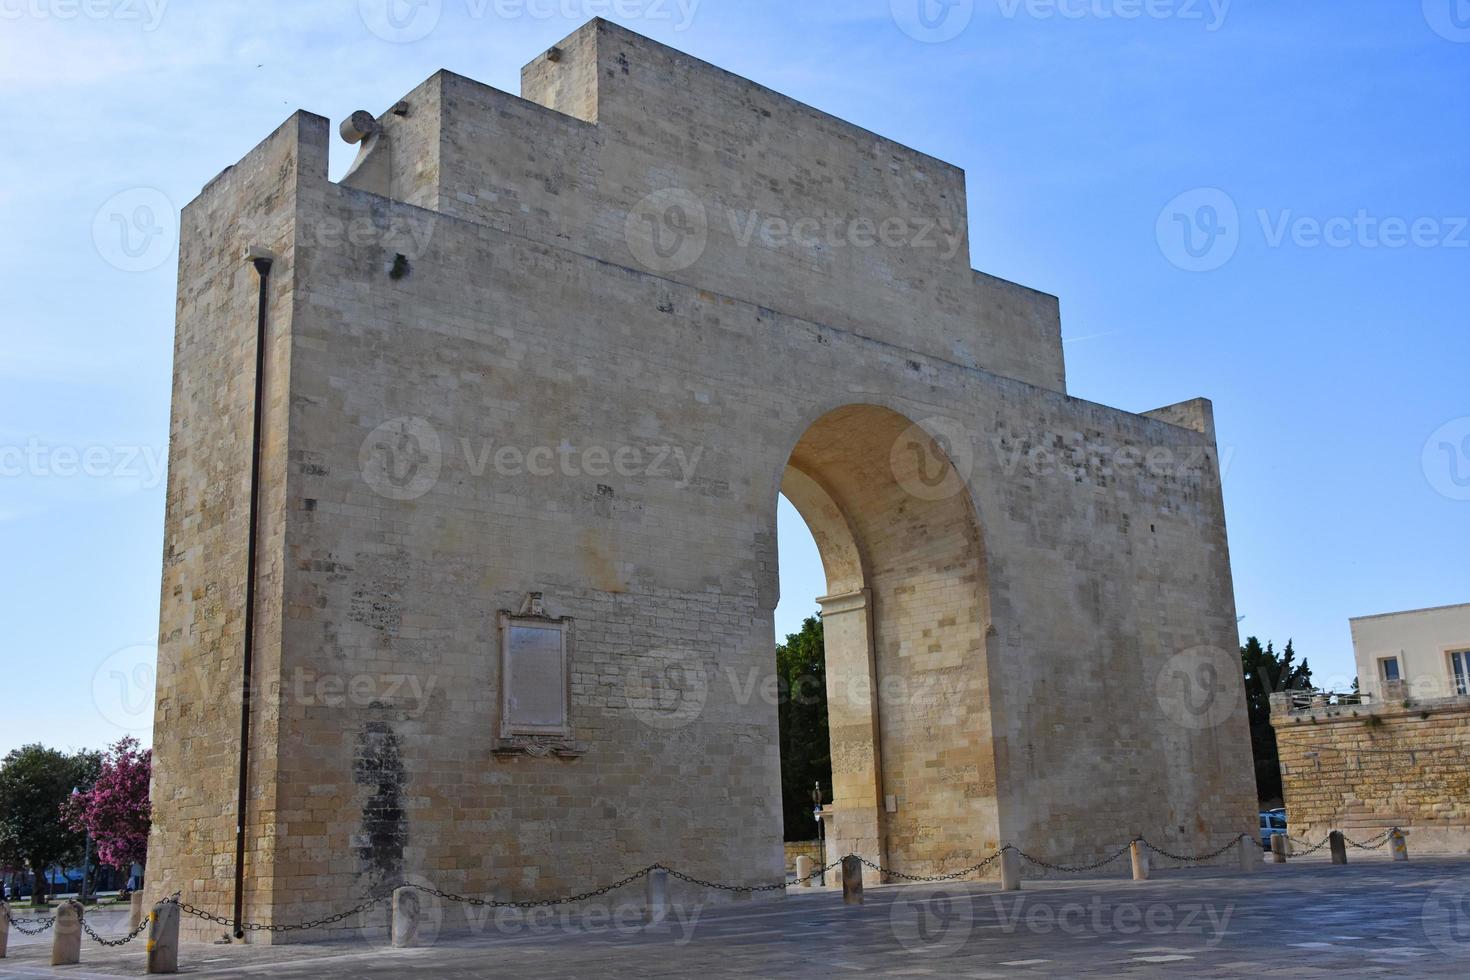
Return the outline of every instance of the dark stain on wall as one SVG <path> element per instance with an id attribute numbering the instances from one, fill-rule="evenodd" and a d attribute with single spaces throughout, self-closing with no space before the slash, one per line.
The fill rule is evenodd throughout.
<path id="1" fill-rule="evenodd" d="M 358 851 L 364 873 L 377 883 L 398 881 L 402 876 L 404 851 L 407 841 L 407 822 L 403 807 L 403 794 L 407 779 L 402 763 L 399 737 L 385 721 L 370 721 L 358 735 L 354 764 L 354 777 L 357 784 L 372 791 L 362 808 L 361 836 Z"/>

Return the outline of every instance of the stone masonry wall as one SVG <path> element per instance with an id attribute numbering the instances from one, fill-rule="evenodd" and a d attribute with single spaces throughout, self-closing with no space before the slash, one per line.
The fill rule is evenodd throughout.
<path id="1" fill-rule="evenodd" d="M 964 216 L 959 173 L 648 42 L 598 23 L 595 73 L 580 69 L 555 91 L 582 119 L 505 101 L 440 73 L 383 125 L 439 162 L 396 163 L 390 187 L 429 208 L 326 181 L 326 119 L 302 115 L 191 206 L 181 261 L 180 347 L 168 519 L 169 553 L 189 556 L 165 577 L 162 663 L 230 675 L 241 563 L 242 369 L 253 338 L 254 281 L 239 272 L 242 245 L 263 236 L 283 255 L 273 289 L 272 387 L 260 678 L 274 682 L 259 705 L 247 919 L 287 923 L 338 912 L 404 876 L 465 894 L 524 899 L 580 892 L 656 860 L 725 883 L 779 881 L 784 863 L 773 676 L 777 493 L 789 465 L 802 465 L 847 512 L 871 605 L 878 681 L 944 677 L 939 703 L 903 696 L 877 713 L 882 775 L 863 806 L 897 805 L 873 824 L 899 868 L 946 870 L 1005 841 L 1057 860 L 1098 858 L 1139 832 L 1180 851 L 1207 850 L 1254 826 L 1253 787 L 1238 671 L 1199 708 L 1168 685 L 1198 683 L 1211 656 L 1235 663 L 1235 618 L 1215 444 L 1204 402 L 1172 414 L 1188 427 L 1068 398 L 1049 334 L 1055 300 L 917 255 L 814 257 L 808 263 L 715 239 L 692 267 L 651 270 L 628 256 L 627 216 L 642 194 L 703 169 L 725 203 L 780 208 L 801 197 L 798 167 L 876 166 L 811 190 L 832 213 L 863 214 L 876 187 L 891 201 L 933 200 Z M 154 887 L 178 886 L 219 914 L 229 907 L 236 714 L 227 697 L 201 698 L 173 666 L 160 670 Z M 499 615 L 541 592 L 550 616 L 569 617 L 571 736 L 527 750 L 500 739 Z M 833 416 L 869 426 L 867 450 L 821 459 L 797 450 Z M 196 517 L 217 470 L 229 489 L 211 524 Z M 589 156 L 597 145 L 626 140 L 645 156 Z M 526 129 L 509 141 L 490 124 L 514 116 Z M 249 219 L 279 213 L 285 241 Z M 733 133 L 751 142 L 744 159 L 726 159 Z M 199 405 L 193 393 L 224 390 L 221 407 Z M 795 130 L 760 120 L 786 111 Z M 416 114 L 444 106 L 437 128 Z"/>
<path id="2" fill-rule="evenodd" d="M 437 210 L 626 266 L 641 264 L 628 239 L 650 221 L 667 221 L 675 207 L 700 247 L 659 262 L 655 272 L 672 279 L 1058 390 L 1065 388 L 1057 298 L 970 270 L 964 174 L 960 170 L 599 19 L 558 46 L 558 61 L 540 57 L 523 71 L 523 99 L 444 71 L 407 97 L 408 115 L 381 119 L 393 139 L 420 147 L 428 116 L 439 116 L 439 137 L 432 165 L 421 162 L 395 177 L 395 196 L 414 204 L 437 195 Z"/>
<path id="3" fill-rule="evenodd" d="M 260 245 L 276 253 L 269 296 L 256 621 L 255 684 L 266 693 L 279 688 L 287 459 L 286 436 L 299 193 L 303 182 L 320 184 L 326 171 L 326 120 L 298 113 L 237 164 L 213 180 L 183 212 L 161 605 L 152 792 L 155 809 L 149 844 L 149 902 L 182 889 L 207 907 L 226 912 L 232 902 L 240 712 L 242 637 L 257 324 L 257 273 L 244 258 L 246 247 Z M 254 705 L 247 825 L 247 895 L 258 908 L 267 904 L 273 885 L 278 725 L 272 697 L 261 697 Z M 220 930 L 186 916 L 187 930 L 214 939 Z"/>
<path id="4" fill-rule="evenodd" d="M 1396 825 L 1408 831 L 1411 853 L 1470 854 L 1470 698 L 1458 697 L 1421 701 L 1334 706 L 1288 711 L 1278 703 L 1272 717 L 1281 762 L 1285 802 L 1292 836 L 1314 844 L 1333 829 L 1361 841 Z"/>

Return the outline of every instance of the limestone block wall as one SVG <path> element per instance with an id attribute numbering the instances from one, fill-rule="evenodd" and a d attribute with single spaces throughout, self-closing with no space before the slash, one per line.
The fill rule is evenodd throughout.
<path id="1" fill-rule="evenodd" d="M 814 867 L 820 867 L 826 863 L 823 857 L 823 849 L 820 841 L 813 840 L 800 842 L 785 842 L 784 846 L 785 862 L 786 869 L 789 874 L 794 874 L 796 870 L 796 861 L 798 857 L 804 856 L 809 858 L 813 861 Z"/>
<path id="2" fill-rule="evenodd" d="M 1361 841 L 1395 825 L 1408 830 L 1411 853 L 1470 854 L 1470 697 L 1419 700 L 1288 710 L 1285 704 L 1275 704 L 1272 719 L 1280 756 L 1286 806 L 1292 837 L 1315 843 L 1333 829 Z"/>
<path id="3" fill-rule="evenodd" d="M 429 707 L 403 701 L 283 706 L 291 744 L 307 747 L 280 785 L 281 900 L 298 916 L 322 913 L 403 870 L 476 894 L 555 894 L 595 885 L 597 869 L 663 860 L 726 880 L 768 880 L 781 866 L 775 711 L 748 686 L 771 669 L 775 489 L 789 449 L 813 421 L 854 396 L 921 419 L 945 405 L 976 438 L 967 484 L 985 539 L 993 606 L 987 677 L 966 680 L 998 715 L 993 732 L 884 728 L 884 758 L 944 757 L 960 798 L 991 799 L 997 818 L 903 823 L 940 789 L 917 770 L 885 765 L 900 811 L 884 831 L 900 869 L 928 869 L 1012 839 L 1039 852 L 1087 858 L 1136 832 L 1198 850 L 1250 826 L 1249 766 L 1239 710 L 1204 732 L 1170 722 L 1148 682 L 1173 652 L 1228 636 L 1233 620 L 1212 445 L 1198 434 L 927 358 L 919 363 L 933 385 L 922 402 L 909 396 L 912 353 L 441 215 L 428 251 L 395 283 L 381 247 L 318 249 L 307 258 L 296 324 L 294 454 L 288 508 L 287 667 L 420 676 Z M 587 751 L 574 759 L 496 756 L 495 614 L 534 590 L 574 622 L 573 729 Z M 1173 475 L 1007 471 L 1012 440 L 1057 441 L 1086 432 L 1093 440 L 1167 449 L 1201 469 Z M 363 453 L 385 421 L 423 418 L 437 442 L 437 475 L 420 497 L 397 501 L 364 478 Z M 684 480 L 673 467 L 626 476 L 496 468 L 494 450 L 552 448 L 668 446 L 699 462 Z M 636 679 L 694 667 L 693 716 L 651 714 Z M 403 208 L 329 185 L 324 206 L 340 220 Z M 879 642 L 894 658 L 922 653 L 903 622 L 946 617 L 917 603 Z M 392 745 L 393 766 L 361 774 L 376 745 Z M 952 843 L 928 855 L 902 846 L 926 833 Z M 980 440 L 1002 432 L 1002 452 Z"/>
<path id="4" fill-rule="evenodd" d="M 264 693 L 279 689 L 287 458 L 286 439 L 293 309 L 302 184 L 322 184 L 327 160 L 327 120 L 298 113 L 238 163 L 214 179 L 183 212 L 163 567 L 151 799 L 156 805 L 150 838 L 149 902 L 181 889 L 223 913 L 232 903 L 239 742 L 242 640 L 258 300 L 257 272 L 243 259 L 247 246 L 263 246 L 276 254 L 269 297 L 256 619 L 255 682 Z M 266 695 L 254 704 L 248 828 L 248 892 L 254 903 L 266 903 L 273 887 L 275 782 L 280 756 L 274 698 Z M 219 931 L 186 916 L 186 929 L 215 939 Z"/>
<path id="5" fill-rule="evenodd" d="M 1065 386 L 1057 298 L 970 270 L 964 172 L 602 20 L 595 20 L 523 71 L 523 99 L 444 71 L 406 97 L 407 115 L 380 117 L 391 136 L 432 153 L 434 162 L 402 163 L 395 149 L 395 197 L 417 204 L 437 196 L 436 210 L 932 354 L 1062 391 Z M 630 225 L 670 221 L 675 206 L 698 246 L 653 263 L 630 248 Z M 438 142 L 423 143 L 430 115 L 438 118 Z"/>
<path id="6" fill-rule="evenodd" d="M 460 893 L 524 899 L 580 892 L 656 860 L 726 883 L 779 881 L 783 865 L 772 616 L 778 597 L 775 502 L 790 469 L 801 469 L 844 516 L 869 615 L 876 680 L 943 681 L 924 694 L 878 697 L 863 811 L 838 800 L 837 825 L 859 815 L 873 852 L 910 874 L 963 867 L 1008 841 L 1057 860 L 1097 858 L 1138 832 L 1184 851 L 1209 850 L 1255 825 L 1252 775 L 1238 670 L 1195 711 L 1170 684 L 1198 684 L 1211 649 L 1235 663 L 1235 620 L 1216 451 L 1205 402 L 1150 419 L 1067 397 L 1050 346 L 1055 300 L 923 256 L 895 256 L 872 293 L 873 268 L 831 256 L 803 264 L 715 243 L 687 270 L 652 270 L 624 256 L 628 210 L 652 184 L 619 141 L 737 200 L 773 207 L 808 198 L 835 213 L 865 202 L 964 209 L 958 173 L 636 37 L 600 24 L 567 41 L 566 79 L 530 86 L 577 117 L 518 102 L 441 73 L 382 119 L 394 150 L 393 199 L 326 180 L 326 120 L 302 115 L 192 206 L 180 287 L 209 301 L 181 307 L 169 552 L 192 556 L 165 580 L 165 661 L 229 674 L 238 591 L 209 604 L 208 584 L 242 574 L 240 370 L 253 339 L 254 282 L 236 272 L 245 238 L 265 236 L 282 254 L 272 298 L 272 391 L 262 676 L 273 682 L 259 712 L 247 918 L 287 923 L 339 912 L 405 876 Z M 194 695 L 177 671 L 160 674 L 157 888 L 186 883 L 220 914 L 228 910 L 235 712 Z M 530 744 L 502 738 L 499 616 L 535 594 L 569 626 L 570 735 Z M 196 518 L 207 462 L 235 486 L 211 525 Z M 655 85 L 698 93 L 708 119 L 693 121 L 694 103 L 637 94 Z M 190 739 L 207 739 L 218 756 L 207 769 L 180 766 Z M 225 385 L 227 411 L 206 411 L 192 394 Z M 734 159 L 730 147 L 748 137 L 767 154 Z M 259 211 L 278 216 L 280 236 L 251 226 Z"/>

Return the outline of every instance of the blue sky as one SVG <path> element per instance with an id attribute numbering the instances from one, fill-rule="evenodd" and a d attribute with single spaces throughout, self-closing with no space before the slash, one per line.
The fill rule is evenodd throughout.
<path id="1" fill-rule="evenodd" d="M 238 3 L 171 0 L 0 0 L 0 90 L 6 91 L 6 146 L 0 164 L 0 609 L 4 623 L 0 752 L 32 739 L 78 748 L 149 731 L 140 689 L 156 634 L 175 283 L 173 211 L 299 107 L 339 119 L 358 108 L 381 110 L 441 66 L 516 92 L 521 65 L 597 13 L 961 167 L 968 171 L 973 265 L 1061 296 L 1071 393 L 1134 411 L 1204 395 L 1215 400 L 1241 632 L 1295 643 L 1323 677 L 1352 680 L 1348 616 L 1470 600 L 1470 228 L 1470 3 L 1465 0 L 1254 0 L 963 0 L 918 18 L 918 0 L 767 4 L 746 0 L 429 0 L 386 21 L 383 1 Z M 788 508 L 782 518 L 783 595 L 777 632 L 795 629 L 823 587 L 809 539 Z M 333 175 L 345 170 L 351 148 L 336 146 Z M 123 238 L 112 214 L 142 219 Z"/>

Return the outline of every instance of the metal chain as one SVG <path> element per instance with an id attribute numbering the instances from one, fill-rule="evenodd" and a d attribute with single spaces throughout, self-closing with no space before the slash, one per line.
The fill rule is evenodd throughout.
<path id="1" fill-rule="evenodd" d="M 30 936 L 41 935 L 55 924 L 55 917 L 47 918 L 37 917 L 33 918 L 16 916 L 11 913 L 9 905 L 5 904 L 4 909 L 7 921 L 22 934 Z M 21 923 L 40 923 L 36 929 L 28 929 Z"/>
<path id="2" fill-rule="evenodd" d="M 1095 870 L 1113 862 L 1129 851 L 1132 841 L 1108 857 L 1090 864 L 1070 866 L 1056 864 L 1038 859 L 1021 850 L 1013 845 L 1008 844 L 1002 850 L 1012 850 L 1021 858 L 1033 864 L 1050 870 L 1069 873 L 1081 872 Z"/>
<path id="3" fill-rule="evenodd" d="M 503 901 L 459 895 L 430 887 L 407 882 L 401 887 L 409 887 L 448 901 L 484 907 L 529 909 L 575 903 L 598 897 L 623 887 L 646 876 L 662 866 L 655 864 L 644 868 L 616 882 L 582 894 L 552 899 L 520 901 Z M 674 876 L 694 881 L 669 869 L 663 868 Z M 731 887 L 712 885 L 712 887 Z"/>
<path id="4" fill-rule="evenodd" d="M 125 936 L 117 939 L 108 939 L 98 935 L 86 921 L 84 915 L 81 919 L 82 928 L 89 937 L 100 945 L 108 947 L 117 947 L 125 945 L 137 937 L 147 929 L 150 923 L 149 918 L 144 918 L 134 930 Z"/>
<path id="5" fill-rule="evenodd" d="M 1310 845 L 1306 842 L 1293 838 L 1288 835 L 1288 840 L 1293 844 L 1305 848 L 1305 850 L 1291 854 L 1290 857 L 1301 857 L 1309 855 L 1327 846 L 1330 842 L 1330 835 L 1314 846 Z"/>
<path id="6" fill-rule="evenodd" d="M 800 885 L 824 875 L 827 871 L 840 866 L 842 860 L 840 860 L 817 869 L 810 874 L 805 876 L 799 877 L 785 884 L 790 885 Z M 675 873 L 669 870 L 670 875 Z"/>
<path id="7" fill-rule="evenodd" d="M 360 914 L 387 900 L 391 895 L 385 894 L 369 900 L 349 910 L 319 919 L 301 923 L 276 925 L 244 922 L 240 923 L 242 931 L 280 933 L 311 929 L 336 923 Z M 234 924 L 233 920 L 226 917 L 213 914 L 182 901 L 178 903 L 181 911 L 210 922 L 232 928 Z"/>
<path id="8" fill-rule="evenodd" d="M 662 865 L 653 865 L 649 870 L 657 869 L 665 871 L 672 877 L 693 884 L 712 889 L 740 893 L 758 893 L 780 890 L 796 884 L 811 880 L 840 865 L 841 860 L 827 865 L 806 876 L 793 880 L 761 885 L 731 885 L 699 879 Z"/>
<path id="9" fill-rule="evenodd" d="M 1199 855 L 1182 855 L 1173 853 L 1157 846 L 1143 838 L 1138 838 L 1138 842 L 1143 844 L 1147 849 L 1173 860 L 1188 863 L 1208 861 L 1221 856 L 1239 843 L 1242 839 L 1249 840 L 1251 836 L 1244 834 L 1240 834 L 1218 849 L 1210 853 Z"/>
<path id="10" fill-rule="evenodd" d="M 998 851 L 976 864 L 951 873 L 932 876 L 913 875 L 883 867 L 865 858 L 857 856 L 859 861 L 864 865 L 878 871 L 887 876 L 917 882 L 940 882 L 954 880 L 978 872 L 1001 857 L 1002 851 Z"/>
<path id="11" fill-rule="evenodd" d="M 558 898 L 520 901 L 505 901 L 461 895 L 416 883 L 405 883 L 399 887 L 411 888 L 446 901 L 482 907 L 530 909 L 578 903 L 602 896 L 639 880 L 658 870 L 687 883 L 711 889 L 737 893 L 753 893 L 777 891 L 815 879 L 840 866 L 840 860 L 818 868 L 808 875 L 791 880 L 758 885 L 735 885 L 701 879 L 660 864 L 649 865 L 617 881 L 587 892 Z M 915 882 L 940 882 L 954 880 L 976 873 L 996 861 L 1008 850 L 1029 863 L 1052 871 L 1074 873 L 1096 870 L 1114 862 L 1127 853 L 1133 843 L 1139 843 L 1162 856 L 1181 862 L 1203 862 L 1219 857 L 1250 835 L 1240 834 L 1215 851 L 1198 855 L 1180 855 L 1159 847 L 1143 838 L 1137 838 L 1101 860 L 1087 864 L 1065 865 L 1041 860 L 1010 844 L 972 866 L 953 872 L 934 876 L 914 875 L 887 868 L 858 855 L 852 855 L 864 865 L 887 876 Z M 391 898 L 392 889 L 341 913 L 307 922 L 285 925 L 241 924 L 242 930 L 277 933 L 311 929 L 333 924 L 363 913 Z M 168 901 L 178 904 L 182 912 L 233 929 L 234 921 L 181 901 L 176 893 Z M 1380 847 L 1393 835 L 1391 830 L 1366 844 L 1348 842 L 1365 849 Z M 109 941 L 87 932 L 104 945 L 121 945 L 142 932 L 141 928 L 125 939 Z M 21 921 L 46 921 L 38 933 L 53 924 L 54 920 L 19 920 L 7 912 L 10 921 L 27 934 L 35 934 L 18 926 Z M 1327 845 L 1325 841 L 1296 855 L 1309 854 Z M 1305 843 L 1289 837 L 1294 843 L 1306 847 Z"/>
<path id="12" fill-rule="evenodd" d="M 130 942 L 146 931 L 150 924 L 151 918 L 146 916 L 142 917 L 137 927 L 125 936 L 117 939 L 107 939 L 97 934 L 86 921 L 84 913 L 80 919 L 82 927 L 86 934 L 97 943 L 106 947 L 120 947 Z M 176 891 L 173 895 L 163 901 L 167 903 L 178 904 L 182 892 Z"/>
<path id="13" fill-rule="evenodd" d="M 1368 842 L 1360 843 L 1352 840 L 1344 835 L 1344 841 L 1349 845 L 1362 850 L 1376 850 L 1390 843 L 1390 839 L 1399 828 L 1392 828 L 1372 838 Z"/>

